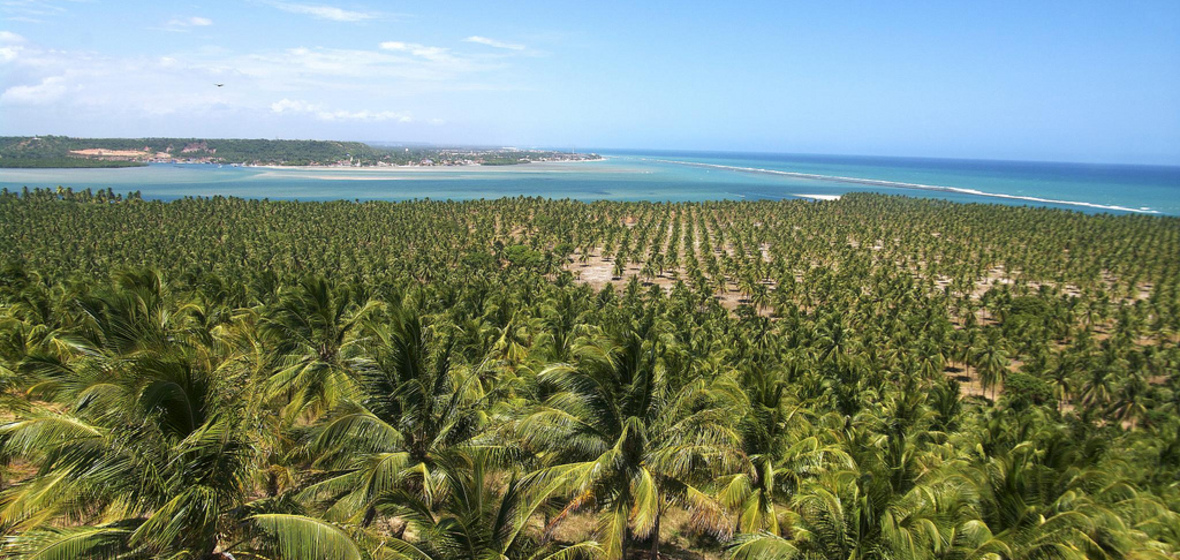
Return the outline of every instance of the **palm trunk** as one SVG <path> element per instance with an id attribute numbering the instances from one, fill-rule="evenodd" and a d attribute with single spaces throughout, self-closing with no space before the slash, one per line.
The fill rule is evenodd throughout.
<path id="1" fill-rule="evenodd" d="M 659 507 L 657 508 L 654 525 L 651 536 L 650 557 L 651 560 L 658 560 L 659 556 L 660 531 L 661 521 L 661 513 Z"/>

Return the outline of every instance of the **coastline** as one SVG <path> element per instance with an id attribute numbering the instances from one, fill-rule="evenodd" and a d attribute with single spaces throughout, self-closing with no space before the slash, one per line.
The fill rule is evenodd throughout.
<path id="1" fill-rule="evenodd" d="M 392 171 L 471 170 L 477 169 L 492 170 L 507 170 L 547 166 L 553 164 L 576 164 L 602 162 L 611 158 L 601 156 L 596 159 L 579 159 L 540 161 L 511 165 L 483 165 L 479 164 L 467 165 L 411 165 L 367 166 L 323 165 L 312 165 L 290 166 L 270 164 L 264 165 L 243 165 L 237 167 L 249 169 L 287 170 L 348 171 L 360 171 L 369 172 Z"/>
<path id="2" fill-rule="evenodd" d="M 720 169 L 750 173 L 778 175 L 804 179 L 891 188 L 920 190 L 1034 202 L 1038 203 L 1076 206 L 1133 213 L 1159 215 L 1163 212 L 1146 207 L 1136 208 L 1087 202 L 989 192 L 968 188 L 933 185 L 863 178 L 813 174 L 758 168 L 744 167 L 675 160 L 649 159 L 655 162 L 689 166 Z"/>

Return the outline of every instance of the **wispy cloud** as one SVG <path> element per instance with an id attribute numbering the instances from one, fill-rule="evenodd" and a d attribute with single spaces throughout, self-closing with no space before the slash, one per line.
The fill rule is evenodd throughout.
<path id="1" fill-rule="evenodd" d="M 355 90 L 372 86 L 376 91 L 397 83 L 405 92 L 429 83 L 435 88 L 446 87 L 462 78 L 502 67 L 498 61 L 456 55 L 444 49 L 414 44 L 390 42 L 379 50 L 316 48 L 303 47 L 258 53 L 213 63 L 232 69 L 236 73 L 258 79 L 270 84 L 328 89 L 346 89 Z"/>
<path id="2" fill-rule="evenodd" d="M 367 111 L 328 110 L 318 105 L 298 100 L 291 100 L 285 98 L 272 104 L 271 109 L 273 113 L 304 114 L 309 114 L 320 120 L 327 121 L 393 121 L 405 123 L 413 121 L 412 117 L 407 114 L 393 111 Z"/>
<path id="3" fill-rule="evenodd" d="M 187 18 L 177 18 L 172 20 L 167 24 L 175 26 L 198 27 L 209 26 L 213 24 L 212 20 L 208 18 L 196 16 L 192 16 Z"/>
<path id="4" fill-rule="evenodd" d="M 40 23 L 45 22 L 42 18 L 60 15 L 67 11 L 66 5 L 86 0 L 4 0 L 0 5 L 0 12 L 6 15 L 8 20 L 30 23 Z"/>
<path id="5" fill-rule="evenodd" d="M 496 48 L 519 51 L 525 50 L 527 47 L 521 44 L 511 43 L 485 37 L 479 36 L 470 36 L 462 41 L 480 44 Z"/>
<path id="6" fill-rule="evenodd" d="M 354 23 L 377 19 L 383 16 L 380 12 L 348 10 L 328 5 L 295 3 L 280 1 L 268 1 L 269 5 L 285 12 L 306 15 L 325 20 Z"/>
<path id="7" fill-rule="evenodd" d="M 423 45 L 415 43 L 409 43 L 398 41 L 387 41 L 380 43 L 379 47 L 384 50 L 391 51 L 405 52 L 424 59 L 439 62 L 453 63 L 460 60 L 450 54 L 449 49 L 441 47 L 435 47 Z"/>
<path id="8" fill-rule="evenodd" d="M 213 25 L 213 21 L 209 18 L 197 16 L 174 18 L 170 20 L 162 27 L 155 29 L 178 32 L 188 32 L 191 28 L 202 27 L 207 27 Z"/>

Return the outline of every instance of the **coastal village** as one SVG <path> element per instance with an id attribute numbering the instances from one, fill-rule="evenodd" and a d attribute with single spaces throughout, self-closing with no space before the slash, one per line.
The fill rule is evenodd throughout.
<path id="1" fill-rule="evenodd" d="M 428 151 L 427 157 L 406 160 L 396 159 L 390 153 L 378 159 L 357 157 L 348 153 L 346 158 L 333 160 L 291 164 L 286 161 L 262 160 L 231 162 L 217 155 L 217 149 L 202 141 L 189 143 L 179 150 L 155 151 L 149 145 L 140 150 L 124 150 L 97 148 L 88 148 L 69 151 L 70 156 L 97 160 L 173 164 L 226 164 L 236 166 L 288 165 L 330 167 L 441 167 L 492 165 L 513 165 L 537 162 L 578 161 L 598 160 L 603 158 L 595 154 L 570 153 L 541 150 L 523 150 L 515 148 L 485 149 L 442 149 Z"/>

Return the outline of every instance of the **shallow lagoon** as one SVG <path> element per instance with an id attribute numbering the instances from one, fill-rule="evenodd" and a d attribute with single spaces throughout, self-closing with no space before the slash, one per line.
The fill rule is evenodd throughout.
<path id="1" fill-rule="evenodd" d="M 594 162 L 553 162 L 504 167 L 407 168 L 276 168 L 157 164 L 140 168 L 104 169 L 0 169 L 0 187 L 16 190 L 26 187 L 113 188 L 116 192 L 141 191 L 145 198 L 168 200 L 188 196 L 232 196 L 250 198 L 317 200 L 358 199 L 400 200 L 420 198 L 467 199 L 530 196 L 580 199 L 696 201 L 726 199 L 824 198 L 864 191 L 948 199 L 956 201 L 1049 206 L 1092 212 L 1140 212 L 1180 216 L 1180 167 L 1102 165 L 838 156 L 681 152 L 638 152 L 602 151 L 608 159 Z"/>

